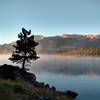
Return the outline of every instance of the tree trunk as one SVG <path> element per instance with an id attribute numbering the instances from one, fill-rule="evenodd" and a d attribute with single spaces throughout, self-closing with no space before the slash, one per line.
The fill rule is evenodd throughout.
<path id="1" fill-rule="evenodd" d="M 22 65 L 22 70 L 25 71 L 25 65 L 26 55 L 26 51 L 25 54 Z"/>
<path id="2" fill-rule="evenodd" d="M 22 64 L 22 70 L 25 70 L 25 57 Z"/>

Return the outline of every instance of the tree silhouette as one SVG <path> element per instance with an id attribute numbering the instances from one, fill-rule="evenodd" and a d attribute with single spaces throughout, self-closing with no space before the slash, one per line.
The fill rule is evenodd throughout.
<path id="1" fill-rule="evenodd" d="M 31 60 L 35 60 L 39 58 L 37 55 L 36 50 L 35 52 L 35 48 L 38 44 L 38 43 L 34 41 L 34 35 L 31 35 L 31 30 L 28 31 L 24 28 L 22 28 L 22 32 L 19 34 L 18 35 L 19 40 L 16 41 L 16 45 L 13 45 L 15 49 L 13 52 L 12 56 L 9 58 L 12 62 L 13 61 L 14 64 L 15 62 L 18 63 L 22 63 L 22 70 L 26 71 L 24 70 L 26 70 L 25 66 L 25 62 L 30 63 L 31 63 Z"/>

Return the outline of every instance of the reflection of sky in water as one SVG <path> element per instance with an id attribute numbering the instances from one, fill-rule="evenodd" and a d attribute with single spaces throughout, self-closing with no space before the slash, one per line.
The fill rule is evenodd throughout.
<path id="1" fill-rule="evenodd" d="M 75 100 L 99 100 L 100 96 L 100 77 L 98 76 L 69 76 L 68 74 L 68 76 L 60 74 L 43 73 L 42 73 L 41 75 L 37 74 L 37 77 L 38 81 L 50 84 L 52 86 L 56 86 L 58 90 L 62 90 L 65 91 L 69 89 L 73 90 L 79 93 L 79 95 L 77 99 Z"/>
<path id="2" fill-rule="evenodd" d="M 48 83 L 52 86 L 56 86 L 57 89 L 65 91 L 69 89 L 73 90 L 78 92 L 79 94 L 78 98 L 75 100 L 99 100 L 100 98 L 100 64 L 100 58 L 98 57 L 79 57 L 71 56 L 65 57 L 67 56 L 60 56 L 47 55 L 43 56 L 40 56 L 40 59 L 37 60 L 32 63 L 31 66 L 28 66 L 28 64 L 26 64 L 27 66 L 26 67 L 31 69 L 31 71 L 35 73 L 37 77 L 37 80 L 41 82 Z M 4 64 L 5 62 L 9 64 L 11 64 L 11 62 L 3 59 L 1 61 L 0 59 L 0 64 Z"/>

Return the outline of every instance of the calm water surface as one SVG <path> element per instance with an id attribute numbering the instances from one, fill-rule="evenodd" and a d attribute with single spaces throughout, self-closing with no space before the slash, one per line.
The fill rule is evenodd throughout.
<path id="1" fill-rule="evenodd" d="M 75 99 L 78 100 L 100 100 L 100 57 L 85 57 L 71 56 L 67 56 L 49 55 L 40 55 L 40 59 L 39 59 L 36 61 L 32 62 L 31 66 L 30 67 L 27 63 L 26 65 L 28 69 L 29 67 L 33 73 L 34 72 L 36 74 L 37 78 L 38 81 L 48 83 L 52 86 L 54 86 L 59 90 L 65 91 L 69 89 L 73 90 L 79 93 L 79 96 Z M 8 63 L 12 63 L 6 59 L 1 57 L 0 64 Z"/>

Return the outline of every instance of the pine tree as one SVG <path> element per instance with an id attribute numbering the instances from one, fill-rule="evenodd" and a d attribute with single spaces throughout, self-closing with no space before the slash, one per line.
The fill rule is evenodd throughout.
<path id="1" fill-rule="evenodd" d="M 22 32 L 19 34 L 18 35 L 19 40 L 16 41 L 16 45 L 13 45 L 15 49 L 13 52 L 12 56 L 9 58 L 12 62 L 13 61 L 14 64 L 15 62 L 18 63 L 22 63 L 22 70 L 26 71 L 24 70 L 26 70 L 25 66 L 25 62 L 30 63 L 31 63 L 31 60 L 35 60 L 39 58 L 37 55 L 36 50 L 35 52 L 35 48 L 38 44 L 38 43 L 34 41 L 34 35 L 31 35 L 31 30 L 28 31 L 24 28 L 22 28 Z"/>

